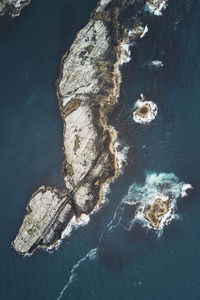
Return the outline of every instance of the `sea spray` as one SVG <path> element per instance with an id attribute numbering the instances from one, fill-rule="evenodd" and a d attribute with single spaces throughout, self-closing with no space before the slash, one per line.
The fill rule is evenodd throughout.
<path id="1" fill-rule="evenodd" d="M 113 216 L 111 220 L 106 226 L 102 232 L 99 239 L 97 247 L 92 249 L 82 258 L 75 264 L 71 270 L 69 279 L 57 298 L 57 300 L 61 299 L 65 291 L 69 286 L 76 278 L 77 272 L 81 264 L 85 262 L 87 259 L 92 260 L 96 258 L 98 252 L 98 248 L 102 240 L 105 233 L 113 229 L 118 226 L 121 220 L 119 216 L 123 214 L 122 209 L 123 211 L 122 204 L 121 202 L 116 209 Z M 127 160 L 128 147 L 126 146 L 122 146 L 119 140 L 116 140 L 114 147 L 118 162 L 118 166 L 119 170 L 118 175 L 123 171 L 122 167 L 126 164 Z M 91 218 L 87 215 L 88 219 L 87 220 L 79 221 L 79 225 L 74 217 L 68 225 L 66 229 L 63 233 L 62 235 L 62 239 L 66 236 L 71 234 L 71 233 L 74 227 L 76 230 L 79 226 L 83 226 L 87 224 Z M 102 196 L 102 202 L 90 215 L 95 213 L 101 209 L 108 200 L 108 194 L 110 191 L 110 183 L 114 181 L 116 177 L 114 179 L 108 182 L 103 185 Z M 57 249 L 61 243 L 61 241 L 59 241 L 57 245 Z M 112 130 L 116 132 L 116 131 L 113 127 Z M 118 221 L 115 223 L 113 222 Z"/>
<path id="2" fill-rule="evenodd" d="M 103 241 L 103 238 L 105 234 L 112 231 L 120 225 L 122 218 L 124 214 L 124 210 L 127 205 L 134 205 L 138 204 L 135 214 L 129 224 L 127 229 L 129 230 L 134 227 L 135 222 L 140 222 L 142 226 L 146 227 L 148 229 L 153 229 L 153 228 L 146 219 L 144 214 L 144 210 L 147 206 L 151 205 L 155 198 L 160 197 L 166 200 L 169 196 L 171 200 L 171 208 L 162 219 L 160 223 L 158 228 L 154 229 L 157 233 L 158 237 L 162 234 L 164 226 L 170 223 L 174 218 L 179 218 L 176 212 L 177 200 L 186 196 L 187 196 L 186 190 L 192 189 L 192 186 L 183 182 L 179 180 L 179 178 L 172 173 L 147 173 L 146 178 L 144 184 L 133 183 L 130 187 L 127 194 L 121 201 L 116 208 L 111 219 L 104 229 L 101 234 L 96 248 L 91 249 L 88 253 L 75 264 L 71 270 L 69 279 L 57 298 L 57 300 L 61 299 L 65 291 L 69 286 L 76 278 L 77 272 L 79 268 L 87 259 L 92 260 L 97 257 L 98 250 Z"/>
<path id="3" fill-rule="evenodd" d="M 135 111 L 133 113 L 133 119 L 136 123 L 145 124 L 149 123 L 155 119 L 157 115 L 158 111 L 158 107 L 157 106 L 154 102 L 150 101 L 146 101 L 142 93 L 141 95 L 141 99 L 138 99 L 135 104 L 134 107 Z M 143 112 L 144 111 L 146 112 Z"/>
<path id="4" fill-rule="evenodd" d="M 148 63 L 148 65 L 149 69 L 152 70 L 158 70 L 162 69 L 164 65 L 162 61 L 160 60 L 155 60 Z"/>
<path id="5" fill-rule="evenodd" d="M 145 10 L 155 15 L 156 16 L 162 16 L 162 11 L 166 9 L 167 5 L 167 0 L 159 1 L 161 0 L 152 0 L 148 2 L 147 2 L 145 6 Z"/>
<path id="6" fill-rule="evenodd" d="M 138 205 L 136 212 L 131 221 L 129 225 L 129 230 L 133 227 L 135 222 L 140 222 L 142 226 L 147 228 L 154 229 L 145 217 L 144 211 L 148 207 L 154 203 L 155 199 L 160 198 L 165 201 L 170 198 L 170 208 L 168 212 L 163 216 L 159 224 L 158 228 L 154 228 L 159 234 L 160 234 L 165 226 L 170 223 L 173 219 L 177 217 L 177 213 L 176 211 L 177 205 L 177 201 L 181 198 L 187 196 L 186 190 L 192 189 L 192 186 L 183 182 L 179 180 L 179 178 L 172 173 L 159 173 L 161 174 L 153 173 L 147 173 L 144 185 L 136 183 L 133 183 L 128 190 L 128 194 L 124 197 L 123 201 L 128 205 Z"/>

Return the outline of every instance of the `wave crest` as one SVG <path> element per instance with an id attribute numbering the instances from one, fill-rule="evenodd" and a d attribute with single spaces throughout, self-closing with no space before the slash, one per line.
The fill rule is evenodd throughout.
<path id="1" fill-rule="evenodd" d="M 152 205 L 155 199 L 159 198 L 166 202 L 170 198 L 170 207 L 167 213 L 163 215 L 161 219 L 158 227 L 154 229 L 161 233 L 161 232 L 166 225 L 170 223 L 173 219 L 178 217 L 176 211 L 178 198 L 179 199 L 187 196 L 187 190 L 192 188 L 192 184 L 187 184 L 179 180 L 179 178 L 172 173 L 161 173 L 159 174 L 155 173 L 151 173 L 146 175 L 146 179 L 144 185 L 133 183 L 130 187 L 128 193 L 123 200 L 126 204 L 131 205 L 138 205 L 135 215 L 130 224 L 129 229 L 131 229 L 135 222 L 139 221 L 144 227 L 153 228 L 149 221 L 146 218 L 144 213 L 147 208 Z"/>

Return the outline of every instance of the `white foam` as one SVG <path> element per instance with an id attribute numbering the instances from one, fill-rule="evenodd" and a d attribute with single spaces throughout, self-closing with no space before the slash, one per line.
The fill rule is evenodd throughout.
<path id="1" fill-rule="evenodd" d="M 119 61 L 119 65 L 123 65 L 124 63 L 128 63 L 131 59 L 131 57 L 130 44 L 125 42 L 126 41 L 122 41 L 121 46 L 121 55 Z"/>
<path id="2" fill-rule="evenodd" d="M 136 123 L 144 124 L 149 123 L 153 120 L 154 120 L 158 112 L 158 108 L 156 104 L 154 102 L 150 101 L 144 101 L 144 97 L 142 93 L 141 95 L 141 99 L 138 99 L 135 104 L 134 107 L 136 109 L 133 113 L 133 118 Z M 139 116 L 136 112 L 138 108 L 139 108 L 146 104 L 148 104 L 150 107 L 150 112 L 144 117 Z"/>
<path id="3" fill-rule="evenodd" d="M 64 287 L 57 298 L 57 300 L 60 300 L 62 297 L 65 291 L 74 280 L 76 277 L 76 273 L 77 275 L 76 271 L 80 266 L 80 265 L 88 259 L 91 260 L 95 259 L 97 252 L 97 248 L 93 248 L 95 249 L 92 249 L 82 258 L 75 264 L 74 265 L 70 273 L 70 275 L 69 279 Z"/>
<path id="4" fill-rule="evenodd" d="M 119 174 L 123 174 L 122 173 L 124 169 L 124 167 L 127 163 L 127 158 L 129 147 L 125 145 L 126 146 L 122 146 L 119 140 L 116 140 L 115 145 L 114 143 L 115 154 L 117 159 Z"/>
<path id="5" fill-rule="evenodd" d="M 161 173 L 159 174 L 153 173 L 147 175 L 144 185 L 133 183 L 130 187 L 127 196 L 123 200 L 123 202 L 129 205 L 133 205 L 138 204 L 137 210 L 133 219 L 129 225 L 129 230 L 133 226 L 136 221 L 140 222 L 143 226 L 149 228 L 153 229 L 158 232 L 158 235 L 162 233 L 164 227 L 170 223 L 173 219 L 178 218 L 176 211 L 177 203 L 178 199 L 188 196 L 186 192 L 188 189 L 192 189 L 192 185 L 179 181 L 178 177 L 171 173 Z M 160 198 L 164 201 L 170 200 L 170 208 L 168 212 L 164 215 L 162 217 L 158 228 L 153 228 L 150 223 L 145 217 L 144 212 L 146 208 L 153 204 L 156 198 Z"/>
<path id="6" fill-rule="evenodd" d="M 160 0 L 154 0 L 152 1 L 150 2 L 152 3 L 147 2 L 145 6 L 145 10 L 150 11 L 148 12 L 152 13 L 157 16 L 161 16 L 162 15 L 162 11 L 166 9 L 167 5 L 167 0 L 163 0 L 161 3 Z"/>
<path id="7" fill-rule="evenodd" d="M 146 25 L 140 37 L 141 38 L 142 38 L 147 34 L 148 30 L 148 29 L 147 25 Z"/>
<path id="8" fill-rule="evenodd" d="M 90 215 L 83 214 L 78 218 L 77 219 L 74 215 L 66 227 L 63 231 L 61 235 L 61 238 L 54 244 L 48 247 L 44 249 L 48 251 L 51 253 L 59 248 L 62 242 L 65 237 L 69 237 L 71 234 L 73 230 L 77 230 L 80 227 L 86 226 L 89 223 L 90 219 Z"/>
<path id="9" fill-rule="evenodd" d="M 130 47 L 134 45 L 135 44 L 130 42 L 132 41 L 130 41 L 133 37 L 135 34 L 137 37 L 139 31 L 140 33 L 140 38 L 142 38 L 147 34 L 148 30 L 147 24 L 145 27 L 141 26 L 139 26 L 135 29 L 129 29 L 128 33 L 127 40 L 123 40 L 121 44 L 121 55 L 118 63 L 119 65 L 119 66 L 129 62 L 131 59 L 131 54 Z"/>
<path id="10" fill-rule="evenodd" d="M 150 68 L 158 69 L 163 68 L 164 65 L 162 61 L 158 60 L 153 60 L 155 61 L 152 61 L 148 64 Z"/>
<path id="11" fill-rule="evenodd" d="M 189 189 L 193 189 L 192 185 L 190 184 L 184 184 L 182 188 L 181 196 L 182 198 L 187 196 L 187 192 L 185 192 Z"/>

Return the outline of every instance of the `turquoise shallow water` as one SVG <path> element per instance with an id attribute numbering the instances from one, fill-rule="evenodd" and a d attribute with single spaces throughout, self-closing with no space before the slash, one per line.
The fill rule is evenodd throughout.
<path id="1" fill-rule="evenodd" d="M 1 209 L 0 213 L 1 235 L 0 263 L 1 267 L 1 298 L 8 300 L 56 299 L 68 281 L 71 273 L 73 281 L 64 292 L 62 299 L 85 299 L 89 300 L 112 299 L 138 300 L 161 299 L 199 299 L 200 285 L 199 192 L 200 167 L 199 162 L 200 136 L 199 115 L 200 111 L 199 96 L 200 56 L 199 5 L 198 1 L 169 1 L 169 6 L 162 17 L 145 17 L 150 31 L 143 40 L 132 49 L 132 60 L 123 70 L 123 81 L 120 100 L 110 118 L 111 122 L 117 129 L 123 145 L 129 145 L 128 161 L 125 171 L 112 185 L 108 205 L 97 214 L 92 216 L 89 225 L 74 232 L 70 238 L 63 241 L 59 249 L 52 254 L 39 250 L 32 258 L 22 258 L 11 249 L 10 244 L 22 221 L 28 199 L 33 191 L 42 184 L 64 188 L 61 172 L 63 158 L 62 149 L 62 123 L 59 114 L 55 92 L 55 80 L 59 74 L 59 66 L 62 55 L 71 43 L 76 32 L 86 23 L 92 9 L 96 4 L 95 0 L 85 2 L 61 0 L 55 6 L 55 1 L 44 1 L 34 0 L 29 7 L 25 8 L 21 16 L 13 20 L 2 18 L 0 22 L 1 41 L 0 46 L 0 89 L 1 93 L 0 110 L 1 171 L 0 178 L 1 185 L 0 192 Z M 127 207 L 122 211 L 117 208 L 133 183 L 144 184 L 146 171 L 153 172 L 174 173 L 180 180 L 193 185 L 194 190 L 189 192 L 187 197 L 178 202 L 179 220 L 172 222 L 159 239 L 153 232 L 144 230 L 138 225 L 130 231 L 125 230 L 127 222 L 134 214 L 134 208 Z M 133 122 L 132 118 L 133 106 L 141 92 L 158 104 L 158 116 L 150 125 L 142 126 Z M 148 62 L 158 59 L 162 60 L 165 66 L 158 72 L 148 69 Z M 97 256 L 85 256 L 90 250 L 98 247 Z M 107 225 L 116 216 L 114 224 Z M 109 231 L 111 225 L 117 226 Z"/>

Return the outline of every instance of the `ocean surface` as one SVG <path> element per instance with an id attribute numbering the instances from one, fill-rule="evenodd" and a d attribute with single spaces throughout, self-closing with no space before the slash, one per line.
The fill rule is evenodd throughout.
<path id="1" fill-rule="evenodd" d="M 29 6 L 24 9 L 19 17 L 12 20 L 8 17 L 0 17 L 0 199 L 1 203 L 0 216 L 0 299 L 5 300 L 103 300 L 189 300 L 197 300 L 200 296 L 200 236 L 199 232 L 200 192 L 200 117 L 200 33 L 199 20 L 200 2 L 196 0 L 171 0 L 162 16 L 144 15 L 149 31 L 144 38 L 131 48 L 131 61 L 122 68 L 123 79 L 120 99 L 110 117 L 110 123 L 118 130 L 121 147 L 129 147 L 123 173 L 110 186 L 106 205 L 92 216 L 88 225 L 73 231 L 70 237 L 65 239 L 57 250 L 52 253 L 42 250 L 37 251 L 32 257 L 21 257 L 12 249 L 10 243 L 17 233 L 23 219 L 26 205 L 32 193 L 42 184 L 65 189 L 61 172 L 64 156 L 62 150 L 62 122 L 59 114 L 55 90 L 55 81 L 58 77 L 61 58 L 72 42 L 75 35 L 86 23 L 92 10 L 96 4 L 96 0 L 78 1 L 71 0 L 47 1 L 33 0 Z M 159 235 L 139 222 L 134 222 L 135 206 L 124 203 L 131 188 L 133 198 L 145 186 L 146 198 L 152 188 L 148 180 L 154 174 L 154 179 L 159 180 L 161 172 L 170 184 L 190 183 L 194 189 L 188 191 L 188 196 L 177 200 L 176 218 Z M 135 123 L 132 117 L 134 106 L 141 93 L 158 105 L 158 114 L 156 119 L 147 125 Z M 153 68 L 151 62 L 157 60 L 164 62 L 162 68 Z"/>

